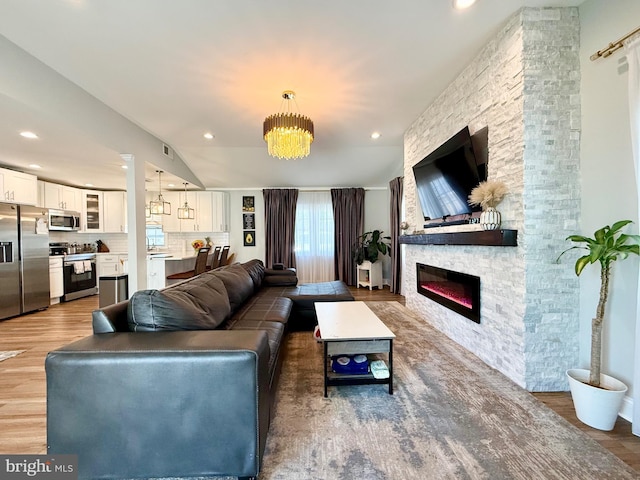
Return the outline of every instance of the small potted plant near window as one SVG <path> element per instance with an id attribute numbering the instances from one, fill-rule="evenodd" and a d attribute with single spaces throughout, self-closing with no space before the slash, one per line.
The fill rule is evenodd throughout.
<path id="1" fill-rule="evenodd" d="M 499 228 L 501 223 L 501 213 L 495 209 L 499 203 L 500 203 L 508 192 L 506 185 L 502 181 L 488 180 L 480 183 L 474 188 L 473 188 L 468 198 L 469 205 L 474 206 L 479 206 L 483 209 L 480 218 L 480 224 L 484 230 L 495 230 Z"/>
<path id="2" fill-rule="evenodd" d="M 613 429 L 627 388 L 624 383 L 601 372 L 602 330 L 606 304 L 608 298 L 611 269 L 613 261 L 626 259 L 630 254 L 640 255 L 640 235 L 627 235 L 620 231 L 632 221 L 623 220 L 597 230 L 592 238 L 579 235 L 572 235 L 566 238 L 577 244 L 562 252 L 557 260 L 568 251 L 575 249 L 586 249 L 586 254 L 577 259 L 575 265 L 575 273 L 579 276 L 587 265 L 599 262 L 601 283 L 596 315 L 592 322 L 590 370 L 578 369 L 571 369 L 567 371 L 572 396 L 577 417 L 584 423 L 594 428 L 607 431 Z"/>
<path id="3" fill-rule="evenodd" d="M 362 284 L 370 287 L 375 286 L 382 287 L 382 267 L 381 262 L 377 262 L 380 254 L 385 255 L 390 255 L 390 236 L 382 236 L 383 231 L 377 230 L 365 233 L 359 237 L 357 242 L 352 249 L 352 256 L 358 266 L 358 278 L 357 280 L 358 286 Z M 360 272 L 368 272 L 365 278 L 361 278 Z"/>

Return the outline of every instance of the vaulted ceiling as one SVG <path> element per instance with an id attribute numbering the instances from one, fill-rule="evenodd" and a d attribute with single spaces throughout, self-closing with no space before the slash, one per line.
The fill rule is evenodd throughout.
<path id="1" fill-rule="evenodd" d="M 28 172 L 30 163 L 40 165 L 37 176 L 79 186 L 89 183 L 98 188 L 124 188 L 126 178 L 119 153 L 132 153 L 144 158 L 151 178 L 156 164 L 163 162 L 162 152 L 120 151 L 120 143 L 105 140 L 119 134 L 92 112 L 81 112 L 78 103 L 51 89 L 57 107 L 44 108 L 42 99 L 54 78 L 61 76 L 130 121 L 131 129 L 147 132 L 171 147 L 197 179 L 206 188 L 382 186 L 402 172 L 404 131 L 463 69 L 512 14 L 524 6 L 576 6 L 581 0 L 480 0 L 466 11 L 453 10 L 451 0 L 330 0 L 319 2 L 276 0 L 47 0 L 1 0 L 0 34 L 16 48 L 4 50 L 4 55 L 21 56 L 44 63 L 35 80 L 19 67 L 9 73 L 10 79 L 0 80 L 0 164 Z M 316 136 L 309 157 L 291 162 L 269 157 L 262 136 L 263 118 L 280 110 L 282 90 L 295 89 L 299 112 L 314 119 Z M 168 168 L 167 182 L 181 182 L 184 170 Z M 38 140 L 26 140 L 17 134 L 25 129 L 38 133 Z M 374 130 L 382 134 L 376 141 L 370 137 Z M 202 136 L 208 131 L 215 136 L 209 141 Z"/>

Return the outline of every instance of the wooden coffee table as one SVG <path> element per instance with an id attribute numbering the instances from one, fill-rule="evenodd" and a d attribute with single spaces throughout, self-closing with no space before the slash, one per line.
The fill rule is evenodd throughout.
<path id="1" fill-rule="evenodd" d="M 324 397 L 327 397 L 327 386 L 373 384 L 389 384 L 389 394 L 393 394 L 393 340 L 395 336 L 389 329 L 367 306 L 364 302 L 357 301 L 349 302 L 316 302 L 315 306 L 320 332 L 320 337 L 324 345 Z M 388 354 L 389 378 L 377 379 L 371 373 L 363 374 L 340 374 L 329 371 L 330 356 L 340 355 L 375 354 Z"/>

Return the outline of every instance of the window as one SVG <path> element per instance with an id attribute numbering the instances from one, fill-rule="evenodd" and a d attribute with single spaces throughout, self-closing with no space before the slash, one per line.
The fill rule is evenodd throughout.
<path id="1" fill-rule="evenodd" d="M 295 239 L 295 251 L 299 282 L 304 283 L 331 281 L 335 279 L 334 253 L 334 223 L 331 194 L 327 192 L 299 192 L 296 210 Z"/>
<path id="2" fill-rule="evenodd" d="M 165 235 L 162 230 L 161 226 L 152 226 L 146 225 L 146 240 L 147 248 L 150 248 L 165 245 Z"/>

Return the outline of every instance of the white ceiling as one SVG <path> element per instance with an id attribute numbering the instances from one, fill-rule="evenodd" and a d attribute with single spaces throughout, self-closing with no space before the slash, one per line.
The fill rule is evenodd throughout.
<path id="1" fill-rule="evenodd" d="M 0 0 L 0 34 L 146 131 L 172 147 L 206 188 L 230 188 L 360 186 L 366 187 L 387 186 L 390 179 L 402 173 L 404 131 L 471 60 L 512 14 L 524 6 L 576 6 L 582 0 L 480 0 L 467 11 L 454 11 L 450 0 L 327 0 L 320 2 L 276 0 Z M 26 171 L 29 164 L 36 163 L 43 167 L 37 176 L 79 186 L 92 182 L 97 188 L 125 188 L 125 174 L 119 152 L 96 138 L 14 98 L 0 90 L 0 163 Z M 295 89 L 300 112 L 314 120 L 316 136 L 309 157 L 291 162 L 268 157 L 262 135 L 263 118 L 280 110 L 282 90 Z M 34 130 L 41 138 L 32 142 L 17 135 L 20 130 Z M 153 177 L 153 159 L 148 159 L 148 177 Z M 374 130 L 383 134 L 377 141 L 369 137 Z M 215 134 L 213 141 L 202 138 L 205 131 Z M 179 184 L 180 179 L 168 174 L 165 179 Z"/>

